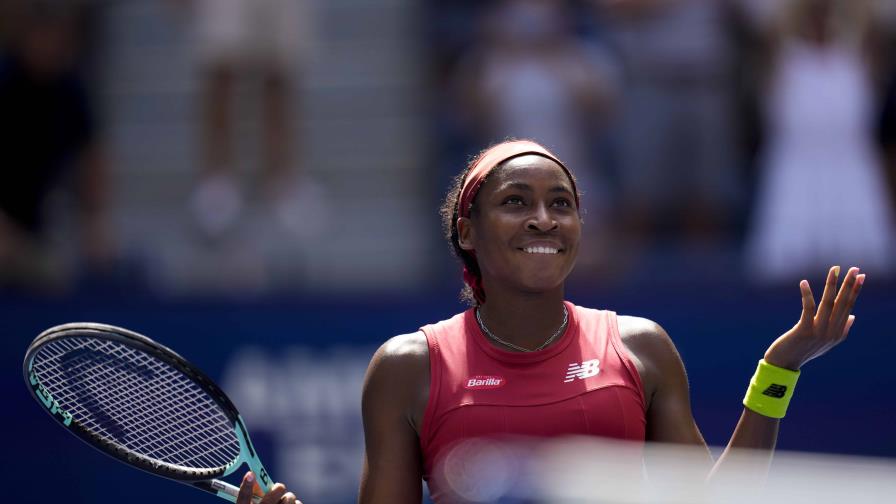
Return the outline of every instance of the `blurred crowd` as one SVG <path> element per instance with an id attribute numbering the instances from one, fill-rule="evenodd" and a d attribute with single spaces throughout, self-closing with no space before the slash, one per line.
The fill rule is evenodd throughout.
<path id="1" fill-rule="evenodd" d="M 103 57 L 116 42 L 103 27 L 105 13 L 116 5 L 102 0 L 0 0 L 0 145 L 3 153 L 0 187 L 0 285 L 59 292 L 80 281 L 136 281 L 120 275 L 128 259 L 116 232 L 130 216 L 112 215 L 111 200 L 126 183 L 125 174 L 109 167 L 106 137 L 112 134 L 101 124 L 103 116 L 115 112 L 102 109 L 101 89 L 115 86 L 106 79 Z M 303 0 L 159 0 L 170 24 L 181 21 L 187 27 L 198 88 L 195 98 L 198 159 L 190 161 L 197 171 L 182 175 L 193 180 L 191 194 L 184 203 L 189 224 L 199 241 L 221 249 L 244 215 L 247 201 L 261 202 L 269 220 L 276 221 L 283 232 L 303 233 L 309 227 L 300 215 L 322 199 L 317 184 L 302 174 L 300 159 L 294 152 L 302 145 L 293 127 L 302 108 L 295 102 L 295 78 L 301 74 L 312 30 Z M 237 101 L 247 101 L 245 95 L 237 96 L 237 89 L 244 80 L 256 98 L 253 102 L 262 118 L 258 133 L 259 154 L 252 162 L 260 183 L 244 188 L 236 166 L 241 143 L 237 137 Z"/>
<path id="2" fill-rule="evenodd" d="M 893 268 L 893 92 L 895 61 L 890 57 L 894 32 L 892 3 L 857 0 L 590 0 L 584 1 L 504 0 L 493 2 L 443 1 L 433 10 L 440 134 L 448 139 L 442 154 L 449 172 L 468 154 L 505 137 L 535 138 L 554 150 L 582 179 L 587 240 L 579 265 L 601 275 L 624 275 L 658 250 L 701 257 L 704 251 L 736 250 L 739 264 L 753 280 L 763 283 L 787 282 L 832 264 L 857 264 L 881 278 Z"/>
<path id="3" fill-rule="evenodd" d="M 655 254 L 733 255 L 739 267 L 759 283 L 776 284 L 824 269 L 828 264 L 859 265 L 871 275 L 888 276 L 894 268 L 894 194 L 896 175 L 896 58 L 896 5 L 883 0 L 431 0 L 420 23 L 435 148 L 426 169 L 437 172 L 419 180 L 438 180 L 440 194 L 472 154 L 505 137 L 532 138 L 553 150 L 576 173 L 583 195 L 585 231 L 579 267 L 585 276 L 622 277 Z M 121 259 L 108 202 L 120 182 L 108 165 L 96 91 L 103 63 L 96 55 L 98 14 L 108 3 L 96 0 L 1 0 L 0 13 L 0 285 L 54 285 L 75 273 L 110 270 Z M 196 234 L 213 244 L 237 225 L 247 204 L 261 205 L 285 231 L 306 237 L 321 236 L 320 222 L 302 217 L 327 203 L 324 191 L 302 167 L 303 136 L 296 127 L 304 107 L 294 89 L 306 70 L 316 25 L 305 0 L 157 0 L 191 13 L 196 46 L 198 155 L 191 191 L 184 204 Z M 256 190 L 235 177 L 234 86 L 247 77 L 256 80 L 260 116 Z"/>

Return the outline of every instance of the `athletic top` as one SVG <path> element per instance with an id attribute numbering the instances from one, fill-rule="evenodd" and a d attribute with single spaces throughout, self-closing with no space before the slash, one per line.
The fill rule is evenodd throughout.
<path id="1" fill-rule="evenodd" d="M 430 360 L 430 391 L 420 436 L 424 473 L 432 498 L 437 502 L 449 495 L 440 478 L 432 477 L 441 460 L 456 442 L 473 438 L 498 438 L 507 436 L 548 437 L 583 435 L 605 437 L 644 442 L 646 426 L 646 404 L 639 374 L 622 346 L 615 312 L 582 308 L 566 302 L 569 318 L 568 328 L 557 342 L 543 350 L 525 353 L 502 350 L 491 344 L 478 326 L 473 308 L 447 319 L 421 328 L 427 338 Z"/>

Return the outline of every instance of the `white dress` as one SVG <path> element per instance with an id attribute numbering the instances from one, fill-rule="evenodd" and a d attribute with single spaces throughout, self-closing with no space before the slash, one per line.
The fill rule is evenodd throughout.
<path id="1" fill-rule="evenodd" d="M 308 0 L 198 0 L 196 13 L 198 54 L 201 62 L 207 64 L 231 64 L 271 66 L 276 69 L 292 69 L 300 66 L 308 59 L 313 39 L 313 21 Z"/>
<path id="2" fill-rule="evenodd" d="M 820 275 L 831 265 L 857 266 L 870 273 L 888 273 L 893 265 L 894 233 L 891 196 L 873 142 L 872 130 L 874 103 L 866 68 L 858 52 L 837 43 L 822 47 L 792 40 L 782 48 L 770 90 L 766 113 L 769 134 L 764 153 L 760 158 L 762 169 L 751 229 L 747 241 L 747 261 L 754 278 L 766 283 Z"/>

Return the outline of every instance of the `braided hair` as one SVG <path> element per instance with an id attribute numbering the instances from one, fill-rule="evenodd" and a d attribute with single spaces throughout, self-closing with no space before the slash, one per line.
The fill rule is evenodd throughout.
<path id="1" fill-rule="evenodd" d="M 481 278 L 481 273 L 476 258 L 467 251 L 461 248 L 459 242 L 459 232 L 457 226 L 457 222 L 459 215 L 459 201 L 464 182 L 470 171 L 484 153 L 491 147 L 485 149 L 471 159 L 463 171 L 453 179 L 449 190 L 440 208 L 440 214 L 442 221 L 443 235 L 448 242 L 453 255 L 460 260 L 470 274 Z M 460 299 L 470 306 L 478 306 L 478 302 L 470 286 L 465 283 L 460 293 Z M 486 178 L 486 180 L 501 167 L 496 167 Z M 475 198 L 470 212 L 476 212 Z"/>

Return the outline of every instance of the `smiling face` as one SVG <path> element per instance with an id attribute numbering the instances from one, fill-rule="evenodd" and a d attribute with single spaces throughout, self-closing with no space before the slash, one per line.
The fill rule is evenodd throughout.
<path id="1" fill-rule="evenodd" d="M 478 192 L 471 217 L 458 219 L 459 242 L 462 249 L 474 251 L 483 277 L 486 293 L 500 287 L 530 293 L 537 293 L 559 288 L 574 266 L 581 232 L 581 224 L 571 181 L 563 169 L 553 161 L 538 155 L 524 155 L 509 160 L 491 174 Z"/>

